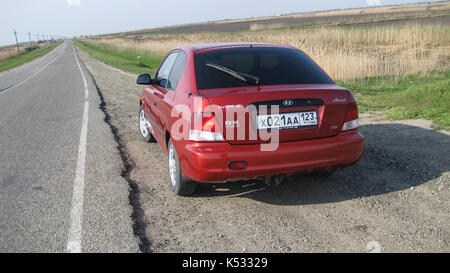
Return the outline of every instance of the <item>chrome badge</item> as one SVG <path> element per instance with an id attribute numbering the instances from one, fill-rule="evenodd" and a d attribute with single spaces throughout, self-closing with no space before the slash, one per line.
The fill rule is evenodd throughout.
<path id="1" fill-rule="evenodd" d="M 344 98 L 342 99 L 336 98 L 331 102 L 335 103 L 340 102 L 346 102 L 346 99 Z"/>

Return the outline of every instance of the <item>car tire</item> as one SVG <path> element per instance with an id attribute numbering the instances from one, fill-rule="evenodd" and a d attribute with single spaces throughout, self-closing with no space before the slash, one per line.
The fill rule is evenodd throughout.
<path id="1" fill-rule="evenodd" d="M 154 137 L 151 132 L 153 130 L 150 123 L 148 123 L 145 117 L 145 112 L 142 106 L 141 105 L 138 117 L 138 122 L 140 134 L 143 140 L 147 142 L 154 142 L 156 141 Z M 150 125 L 150 129 L 148 128 Z"/>
<path id="2" fill-rule="evenodd" d="M 197 183 L 187 178 L 182 174 L 178 157 L 175 148 L 171 139 L 169 139 L 168 148 L 168 162 L 169 180 L 171 188 L 174 193 L 178 195 L 190 195 L 194 193 L 197 187 Z"/>

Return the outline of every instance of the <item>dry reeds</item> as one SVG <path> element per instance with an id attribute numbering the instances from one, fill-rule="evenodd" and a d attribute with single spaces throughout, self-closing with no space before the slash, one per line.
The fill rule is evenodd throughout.
<path id="1" fill-rule="evenodd" d="M 19 55 L 18 52 L 17 47 L 15 46 L 10 46 L 6 47 L 0 48 L 0 61 L 3 61 L 16 56 Z M 24 51 L 23 46 L 20 47 L 21 51 L 22 52 Z"/>
<path id="2" fill-rule="evenodd" d="M 411 25 L 393 26 L 361 27 L 321 27 L 270 29 L 227 34 L 219 33 L 206 33 L 159 35 L 128 37 L 115 37 L 96 39 L 95 42 L 106 43 L 121 49 L 127 49 L 132 48 L 158 54 L 165 54 L 171 49 L 178 46 L 189 44 L 219 42 L 260 42 L 286 44 L 300 48 L 313 58 L 320 65 L 336 80 L 343 81 L 367 77 L 391 75 L 398 76 L 406 74 L 425 73 L 437 70 L 450 70 L 450 28 L 446 26 L 428 25 Z"/>

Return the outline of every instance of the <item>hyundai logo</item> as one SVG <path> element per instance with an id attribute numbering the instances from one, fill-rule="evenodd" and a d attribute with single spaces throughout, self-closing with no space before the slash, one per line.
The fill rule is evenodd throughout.
<path id="1" fill-rule="evenodd" d="M 285 100 L 281 103 L 285 106 L 292 106 L 294 104 L 293 100 Z"/>

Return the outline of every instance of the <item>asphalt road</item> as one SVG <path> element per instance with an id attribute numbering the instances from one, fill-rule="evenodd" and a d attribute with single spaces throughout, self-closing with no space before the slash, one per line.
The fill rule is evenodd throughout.
<path id="1" fill-rule="evenodd" d="M 130 188 L 128 182 L 121 177 L 122 163 L 117 146 L 110 129 L 104 121 L 105 115 L 99 108 L 100 99 L 93 81 L 82 64 L 78 65 L 73 43 L 67 41 L 43 57 L 14 69 L 0 74 L 0 252 L 135 252 L 139 251 L 138 241 L 133 232 L 132 208 L 129 201 Z M 68 238 L 75 233 L 79 248 L 71 249 Z M 82 124 L 86 128 L 83 134 Z M 86 79 L 84 84 L 82 73 Z"/>

